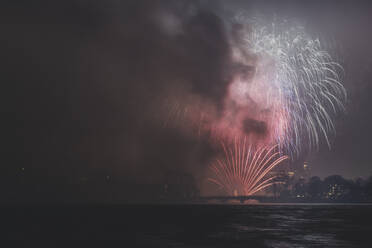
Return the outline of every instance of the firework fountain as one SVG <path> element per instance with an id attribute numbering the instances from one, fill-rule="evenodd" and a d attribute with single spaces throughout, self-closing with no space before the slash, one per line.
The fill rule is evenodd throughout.
<path id="1" fill-rule="evenodd" d="M 277 146 L 265 147 L 255 149 L 250 145 L 248 145 L 245 138 L 242 141 L 236 140 L 235 141 L 233 146 L 227 146 L 223 143 L 224 158 L 218 159 L 211 166 L 211 168 L 215 174 L 215 178 L 208 178 L 209 181 L 216 184 L 228 194 L 237 196 L 238 195 L 244 195 L 249 196 L 273 184 L 276 176 L 267 177 L 268 173 L 279 164 L 288 158 L 288 156 L 282 156 L 277 150 Z"/>

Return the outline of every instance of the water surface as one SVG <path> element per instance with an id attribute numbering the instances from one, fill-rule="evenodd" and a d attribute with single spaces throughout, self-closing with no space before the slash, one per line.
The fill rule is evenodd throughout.
<path id="1" fill-rule="evenodd" d="M 372 205 L 366 205 L 124 205 L 119 206 L 53 206 L 1 207 L 2 240 L 26 247 L 226 247 L 230 248 L 237 247 L 253 248 L 266 247 L 280 248 L 285 247 L 372 247 Z"/>

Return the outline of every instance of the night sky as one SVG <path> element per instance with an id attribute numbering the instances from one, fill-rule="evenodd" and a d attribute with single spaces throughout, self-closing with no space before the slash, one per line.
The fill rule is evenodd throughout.
<path id="1" fill-rule="evenodd" d="M 331 141 L 331 151 L 323 143 L 318 150 L 302 158 L 310 164 L 313 175 L 323 177 L 334 174 L 339 174 L 347 178 L 372 176 L 370 144 L 372 137 L 372 109 L 370 103 L 372 95 L 372 31 L 372 6 L 353 3 L 305 1 L 301 3 L 272 1 L 264 3 L 244 1 L 68 1 L 57 3 L 49 1 L 21 1 L 1 5 L 1 68 L 3 123 L 3 149 L 2 178 L 20 169 L 26 171 L 41 171 L 48 177 L 83 175 L 93 170 L 133 183 L 159 183 L 168 171 L 190 173 L 199 181 L 205 177 L 206 166 L 215 152 L 203 138 L 190 135 L 189 130 L 181 127 L 188 123 L 164 126 L 167 109 L 167 101 L 174 102 L 174 98 L 181 102 L 206 101 L 220 109 L 232 69 L 228 57 L 229 47 L 223 19 L 241 9 L 298 20 L 310 33 L 324 38 L 332 49 L 332 54 L 344 68 L 343 83 L 348 93 L 346 113 L 338 115 L 335 121 L 337 134 Z"/>

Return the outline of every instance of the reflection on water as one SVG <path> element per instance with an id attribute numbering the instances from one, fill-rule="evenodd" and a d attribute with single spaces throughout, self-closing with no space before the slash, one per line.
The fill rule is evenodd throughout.
<path id="1" fill-rule="evenodd" d="M 4 238 L 15 242 L 26 241 L 29 246 L 38 245 L 78 246 L 84 247 L 91 246 L 107 247 L 112 245 L 126 247 L 243 247 L 248 248 L 271 247 L 275 248 L 302 247 L 372 247 L 371 234 L 372 206 L 368 205 L 173 205 L 135 206 L 124 206 L 36 207 L 2 208 L 2 224 L 5 231 Z"/>

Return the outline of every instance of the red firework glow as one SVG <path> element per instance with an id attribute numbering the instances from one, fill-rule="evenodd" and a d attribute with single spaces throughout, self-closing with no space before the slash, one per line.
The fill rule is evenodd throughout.
<path id="1" fill-rule="evenodd" d="M 276 144 L 278 140 L 283 139 L 286 134 L 289 118 L 280 101 L 275 94 L 276 91 L 270 88 L 266 81 L 257 79 L 249 81 L 241 79 L 238 75 L 229 85 L 227 94 L 224 100 L 224 107 L 222 116 L 212 122 L 211 126 L 212 136 L 218 139 L 229 140 L 233 142 L 234 137 L 244 137 L 249 138 L 250 142 L 259 145 Z"/>
<path id="2" fill-rule="evenodd" d="M 169 109 L 165 125 L 170 125 L 174 123 L 188 134 L 196 134 L 203 138 L 208 138 L 212 145 L 222 144 L 221 151 L 224 158 L 216 160 L 211 166 L 214 177 L 207 179 L 222 188 L 228 195 L 251 195 L 273 184 L 275 177 L 267 177 L 270 171 L 288 157 L 280 155 L 279 151 L 283 151 L 281 140 L 285 140 L 290 120 L 288 113 L 282 104 L 277 89 L 272 87 L 269 81 L 258 77 L 247 79 L 238 74 L 233 77 L 228 86 L 223 101 L 221 110 L 217 110 L 216 104 L 189 92 L 185 94 L 185 88 L 171 93 L 166 105 Z"/>
<path id="3" fill-rule="evenodd" d="M 247 144 L 246 137 L 241 141 L 236 140 L 232 146 L 228 146 L 222 143 L 222 147 L 224 152 L 224 158 L 218 159 L 212 164 L 210 168 L 214 174 L 214 178 L 208 178 L 209 181 L 214 183 L 230 195 L 251 195 L 275 183 L 274 180 L 276 176 L 268 176 L 268 173 L 279 164 L 288 158 L 288 156 L 281 156 L 276 146 L 265 146 L 261 148 L 254 149 L 252 146 Z"/>

